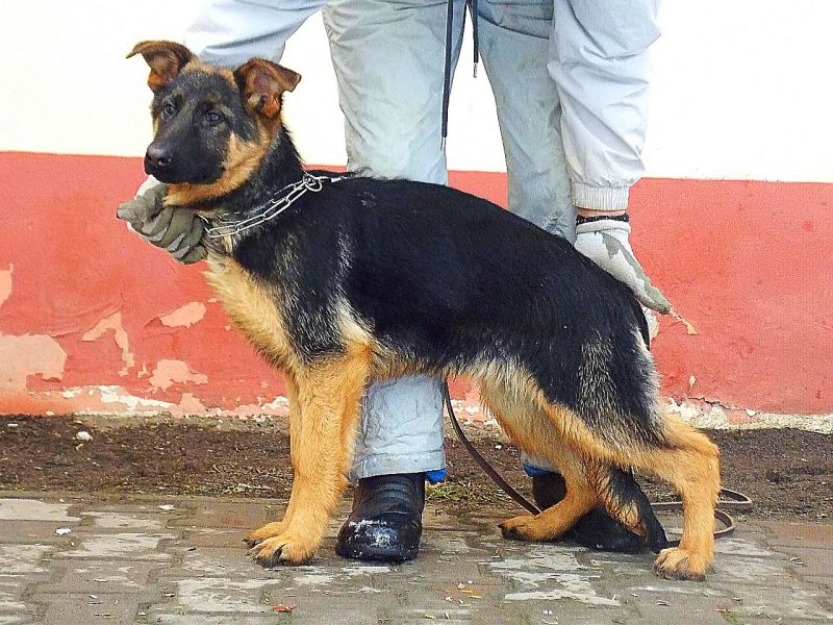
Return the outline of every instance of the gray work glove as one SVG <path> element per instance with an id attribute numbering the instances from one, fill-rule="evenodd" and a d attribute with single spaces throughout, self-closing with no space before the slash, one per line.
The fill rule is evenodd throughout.
<path id="1" fill-rule="evenodd" d="M 629 242 L 629 235 L 631 228 L 628 223 L 611 219 L 606 219 L 577 225 L 575 248 L 615 277 L 629 286 L 643 305 L 662 314 L 671 313 L 672 306 L 659 289 L 654 287 L 636 258 Z"/>
<path id="2" fill-rule="evenodd" d="M 139 189 L 135 197 L 117 208 L 117 218 L 127 222 L 130 229 L 150 243 L 169 252 L 176 260 L 184 264 L 191 264 L 207 258 L 207 251 L 203 242 L 205 231 L 205 224 L 194 211 L 188 209 L 165 207 L 162 201 L 167 190 L 165 185 L 150 177 Z"/>
<path id="3" fill-rule="evenodd" d="M 613 276 L 630 286 L 643 308 L 649 328 L 649 332 L 652 339 L 656 336 L 659 326 L 655 312 L 670 315 L 685 326 L 689 334 L 698 334 L 692 324 L 678 313 L 670 302 L 657 287 L 653 285 L 636 258 L 629 242 L 630 224 L 613 219 L 605 219 L 577 225 L 575 248 Z"/>
<path id="4" fill-rule="evenodd" d="M 663 314 L 672 313 L 673 309 L 671 305 L 658 288 L 654 287 L 635 256 L 629 242 L 630 224 L 620 221 L 606 219 L 577 225 L 575 248 L 609 273 L 630 287 L 641 304 L 648 325 L 651 341 L 655 338 L 659 330 L 659 322 L 655 312 Z"/>

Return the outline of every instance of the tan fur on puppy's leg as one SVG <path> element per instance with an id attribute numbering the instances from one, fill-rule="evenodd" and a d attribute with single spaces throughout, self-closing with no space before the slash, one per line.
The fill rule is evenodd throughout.
<path id="1" fill-rule="evenodd" d="M 534 516 L 526 515 L 507 520 L 500 525 L 504 537 L 528 541 L 544 541 L 556 539 L 573 527 L 576 522 L 596 506 L 598 502 L 597 494 L 588 480 L 585 463 L 566 446 L 559 445 L 552 438 L 552 446 L 541 447 L 519 435 L 520 442 L 512 438 L 515 443 L 530 450 L 537 455 L 547 458 L 564 478 L 566 490 L 565 497 L 553 506 Z M 557 454 L 551 452 L 558 449 Z"/>
<path id="2" fill-rule="evenodd" d="M 298 388 L 294 378 L 290 373 L 285 373 L 284 377 L 289 410 L 290 436 L 291 438 L 292 430 L 300 428 L 300 413 L 298 401 Z M 249 533 L 244 540 L 248 545 L 251 548 L 269 538 L 277 536 L 283 532 L 285 525 L 288 520 L 288 508 L 284 514 L 284 518 L 278 522 L 271 522 Z"/>
<path id="3" fill-rule="evenodd" d="M 267 538 L 252 548 L 250 552 L 253 558 L 265 566 L 272 566 L 280 562 L 295 564 L 304 562 L 311 558 L 323 537 L 328 520 L 338 503 L 346 485 L 346 479 L 343 472 L 346 465 L 345 452 L 342 443 L 344 431 L 356 429 L 359 419 L 361 402 L 370 372 L 369 356 L 361 353 L 309 367 L 306 371 L 297 373 L 299 416 L 291 425 L 291 456 L 295 477 L 289 502 L 280 534 Z"/>
<path id="4" fill-rule="evenodd" d="M 560 502 L 536 515 L 526 515 L 513 518 L 500 524 L 503 537 L 508 538 L 529 541 L 541 541 L 554 540 L 573 527 L 579 519 L 593 509 L 597 502 L 595 494 L 592 490 L 582 487 L 571 481 L 565 476 L 567 487 L 566 495 Z"/>
<path id="5" fill-rule="evenodd" d="M 679 547 L 663 550 L 654 563 L 657 574 L 670 579 L 680 579 L 703 580 L 712 562 L 714 554 L 714 511 L 720 488 L 719 463 L 719 450 L 708 438 L 688 424 L 682 422 L 669 414 L 666 418 L 665 430 L 672 444 L 682 449 L 664 453 L 657 473 L 675 485 L 680 493 L 684 510 L 682 538 Z"/>

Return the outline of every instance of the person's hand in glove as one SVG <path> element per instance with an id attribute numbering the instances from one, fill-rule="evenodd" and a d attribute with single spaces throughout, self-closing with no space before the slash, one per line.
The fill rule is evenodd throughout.
<path id="1" fill-rule="evenodd" d="M 594 216 L 590 217 L 579 216 L 577 222 L 575 248 L 609 273 L 630 287 L 643 307 L 651 338 L 655 337 L 659 329 L 659 323 L 655 313 L 668 314 L 685 326 L 689 334 L 698 334 L 692 324 L 678 313 L 670 302 L 658 288 L 654 286 L 636 258 L 629 242 L 630 226 L 627 214 L 600 215 L 594 210 Z"/>
<path id="2" fill-rule="evenodd" d="M 167 251 L 178 261 L 184 264 L 191 264 L 207 258 L 207 251 L 203 243 L 205 232 L 205 224 L 194 211 L 188 209 L 165 207 L 162 202 L 166 192 L 165 185 L 150 177 L 139 189 L 135 197 L 117 208 L 117 218 L 127 222 L 131 230 L 152 244 Z"/>
<path id="3" fill-rule="evenodd" d="M 644 306 L 662 314 L 670 314 L 674 308 L 658 288 L 653 285 L 636 258 L 629 242 L 630 226 L 625 215 L 606 218 L 592 218 L 588 220 L 579 219 L 577 223 L 575 248 L 609 273 L 630 287 Z"/>

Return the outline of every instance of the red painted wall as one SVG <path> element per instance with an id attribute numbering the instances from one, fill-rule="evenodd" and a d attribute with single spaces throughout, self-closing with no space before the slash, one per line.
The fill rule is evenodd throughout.
<path id="1" fill-rule="evenodd" d="M 202 279 L 200 266 L 183 267 L 129 233 L 114 217 L 115 205 L 131 196 L 143 178 L 139 159 L 0 152 L 0 413 L 106 409 L 92 389 L 113 385 L 128 394 L 198 408 L 226 408 L 267 403 L 283 392 L 282 383 L 252 352 L 233 329 Z M 634 189 L 632 200 L 633 244 L 653 279 L 697 329 L 696 336 L 666 318 L 654 346 L 666 392 L 679 399 L 696 398 L 771 412 L 814 414 L 833 412 L 833 184 L 645 179 Z M 452 184 L 503 204 L 506 177 L 498 173 L 453 173 Z M 189 327 L 164 325 L 160 318 L 192 302 L 204 303 L 205 315 Z"/>

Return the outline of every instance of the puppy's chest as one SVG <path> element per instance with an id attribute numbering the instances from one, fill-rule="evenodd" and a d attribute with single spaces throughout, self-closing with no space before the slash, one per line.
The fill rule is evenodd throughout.
<path id="1" fill-rule="evenodd" d="M 226 257 L 215 257 L 209 257 L 209 270 L 204 274 L 218 296 L 231 320 L 250 342 L 265 356 L 277 364 L 286 366 L 291 358 L 292 348 L 284 323 L 284 316 L 280 306 L 281 295 L 277 287 L 257 280 L 233 259 Z"/>

